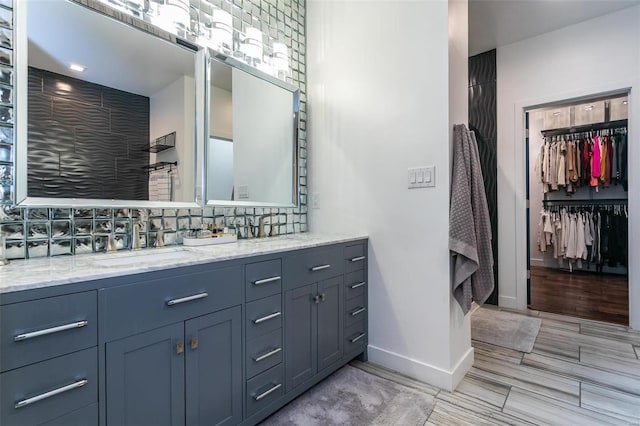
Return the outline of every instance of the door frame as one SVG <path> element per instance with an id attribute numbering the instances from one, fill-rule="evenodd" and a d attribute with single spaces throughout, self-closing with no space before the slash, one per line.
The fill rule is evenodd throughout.
<path id="1" fill-rule="evenodd" d="M 528 282 L 527 275 L 529 258 L 528 254 L 527 203 L 528 196 L 527 189 L 529 175 L 526 174 L 528 163 L 526 140 L 526 113 L 531 110 L 563 103 L 587 100 L 597 96 L 606 96 L 627 93 L 629 100 L 629 115 L 628 130 L 633 135 L 640 134 L 640 104 L 634 109 L 635 104 L 640 102 L 640 97 L 634 97 L 633 86 L 638 87 L 638 81 L 627 81 L 573 92 L 556 94 L 544 97 L 519 101 L 514 103 L 514 157 L 516 172 L 513 177 L 513 198 L 515 205 L 515 218 L 514 247 L 499 247 L 499 251 L 515 249 L 515 276 L 501 278 L 501 283 L 510 280 L 515 281 L 515 306 L 511 303 L 500 303 L 500 306 L 517 309 L 523 311 L 527 309 Z M 629 327 L 640 330 L 640 270 L 630 260 L 628 269 L 629 285 Z M 640 246 L 632 236 L 640 234 L 640 221 L 631 220 L 629 224 L 629 259 L 640 258 Z M 630 191 L 628 207 L 630 216 L 640 215 L 640 195 Z M 629 168 L 629 186 L 635 188 L 640 186 L 640 167 L 636 170 Z M 628 162 L 640 157 L 640 144 L 631 142 L 628 146 Z"/>

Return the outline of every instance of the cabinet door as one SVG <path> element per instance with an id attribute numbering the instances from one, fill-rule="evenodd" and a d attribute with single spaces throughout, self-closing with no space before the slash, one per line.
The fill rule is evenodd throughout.
<path id="1" fill-rule="evenodd" d="M 318 293 L 320 297 L 320 302 L 318 305 L 318 332 L 318 370 L 321 370 L 342 358 L 343 350 L 343 315 L 344 311 L 342 277 L 338 277 L 327 280 L 318 283 Z"/>
<path id="2" fill-rule="evenodd" d="M 286 350 L 285 383 L 287 392 L 313 376 L 317 370 L 317 304 L 313 301 L 317 293 L 317 284 L 310 284 L 299 288 L 285 292 L 285 344 Z"/>
<path id="3" fill-rule="evenodd" d="M 228 425 L 240 423 L 242 419 L 242 368 L 241 341 L 241 308 L 238 306 L 190 320 L 185 323 L 186 369 L 186 425 Z"/>
<path id="4" fill-rule="evenodd" d="M 132 425 L 184 425 L 185 420 L 184 401 L 184 354 L 177 346 L 183 342 L 185 324 L 181 322 L 115 341 L 106 344 L 106 368 L 107 424 L 115 426 Z"/>

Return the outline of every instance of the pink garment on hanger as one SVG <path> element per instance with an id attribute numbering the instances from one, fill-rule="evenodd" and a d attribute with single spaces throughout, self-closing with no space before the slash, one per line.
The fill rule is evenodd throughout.
<path id="1" fill-rule="evenodd" d="M 600 142 L 598 136 L 594 136 L 594 142 L 592 160 L 592 168 L 591 166 L 592 173 L 592 177 L 599 178 L 601 173 L 601 163 Z"/>

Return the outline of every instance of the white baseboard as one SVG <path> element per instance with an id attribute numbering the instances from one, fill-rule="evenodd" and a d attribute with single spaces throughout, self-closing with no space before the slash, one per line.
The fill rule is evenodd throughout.
<path id="1" fill-rule="evenodd" d="M 428 364 L 384 349 L 369 345 L 368 348 L 368 360 L 371 362 L 403 374 L 415 379 L 447 391 L 452 392 L 462 380 L 468 371 L 472 367 L 474 360 L 474 351 L 471 346 L 456 364 L 452 371 L 448 371 Z"/>
<path id="2" fill-rule="evenodd" d="M 516 297 L 508 296 L 499 296 L 498 301 L 499 308 L 500 307 L 514 309 L 518 309 L 518 306 Z"/>

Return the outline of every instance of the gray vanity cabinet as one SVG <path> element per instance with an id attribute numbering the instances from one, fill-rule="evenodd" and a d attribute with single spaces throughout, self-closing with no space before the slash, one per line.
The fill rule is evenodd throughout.
<path id="1" fill-rule="evenodd" d="M 184 328 L 182 322 L 111 342 L 106 345 L 106 371 L 107 425 L 135 425 L 152 424 L 157 426 L 184 425 L 184 392 L 185 384 L 184 373 L 185 369 L 184 354 Z"/>
<path id="2" fill-rule="evenodd" d="M 0 306 L 0 424 L 4 426 L 55 423 L 65 419 L 68 424 L 73 424 L 79 413 L 83 413 L 85 425 L 97 421 L 98 389 L 97 319 L 96 291 L 85 292 L 36 298 Z"/>
<path id="3" fill-rule="evenodd" d="M 212 266 L 203 268 L 183 268 L 182 274 L 101 290 L 100 295 L 101 318 L 109 328 L 102 331 L 105 337 L 106 405 L 106 424 L 115 426 L 126 425 L 232 425 L 242 421 L 242 276 L 240 267 L 218 268 Z"/>
<path id="4" fill-rule="evenodd" d="M 290 391 L 311 378 L 327 367 L 340 360 L 343 354 L 343 277 L 339 275 L 324 280 L 294 288 L 285 292 L 285 336 L 286 347 L 285 358 L 285 376 L 286 392 Z M 289 281 L 289 275 L 284 275 L 288 286 L 295 286 L 296 280 Z M 334 252 L 338 252 L 341 259 L 341 249 L 332 248 Z M 309 276 L 304 273 L 302 282 Z M 296 263 L 296 268 L 301 269 L 300 265 Z M 333 271 L 339 271 L 338 267 Z M 308 269 L 315 267 L 311 265 Z M 330 263 L 320 263 L 325 265 Z"/>
<path id="5" fill-rule="evenodd" d="M 230 425 L 240 423 L 242 414 L 241 325 L 241 307 L 232 308 L 111 342 L 106 345 L 107 425 L 184 425 L 186 420 L 186 425 Z"/>
<path id="6" fill-rule="evenodd" d="M 186 406 L 186 426 L 209 425 L 236 425 L 242 420 L 242 367 L 241 344 L 241 307 L 237 306 L 225 310 L 196 318 L 185 322 Z"/>
<path id="7" fill-rule="evenodd" d="M 237 425 L 254 426 L 357 356 L 366 358 L 368 323 L 367 240 L 357 240 L 227 260 L 62 285 L 4 295 L 0 301 L 0 425 L 99 426 L 146 425 L 162 426 Z"/>

